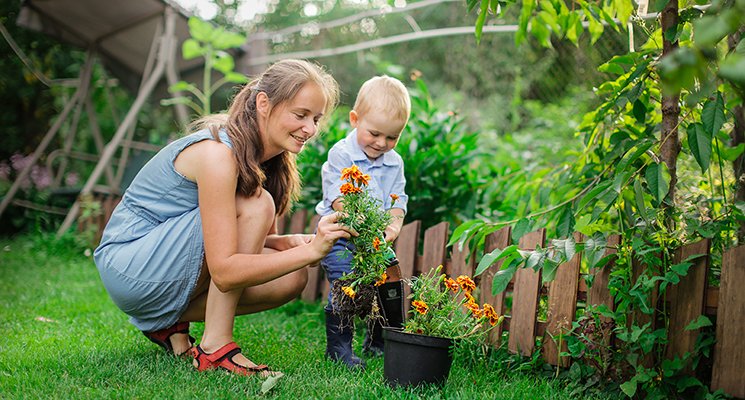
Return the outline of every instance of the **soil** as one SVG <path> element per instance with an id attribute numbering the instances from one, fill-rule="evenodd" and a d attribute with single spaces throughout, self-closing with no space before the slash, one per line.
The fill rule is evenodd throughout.
<path id="1" fill-rule="evenodd" d="M 342 287 L 347 283 L 336 279 L 331 287 L 333 312 L 346 322 L 352 322 L 355 316 L 365 319 L 379 315 L 379 309 L 377 303 L 377 289 L 372 285 L 366 285 L 357 287 L 355 298 L 350 297 L 343 292 Z"/>

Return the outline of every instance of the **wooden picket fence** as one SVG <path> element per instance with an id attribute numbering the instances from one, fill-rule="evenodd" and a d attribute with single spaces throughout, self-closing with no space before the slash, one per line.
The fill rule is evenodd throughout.
<path id="1" fill-rule="evenodd" d="M 716 339 L 711 381 L 712 390 L 722 389 L 734 397 L 745 398 L 745 376 L 741 369 L 745 363 L 745 346 L 741 345 L 745 333 L 745 291 L 737 289 L 739 283 L 745 282 L 745 245 L 730 250 L 723 256 L 719 289 L 707 285 L 710 242 L 705 240 L 681 248 L 675 255 L 677 260 L 686 260 L 690 255 L 705 254 L 705 257 L 696 258 L 688 273 L 679 284 L 669 288 L 664 299 L 658 299 L 656 293 L 651 293 L 653 305 L 659 300 L 668 302 L 670 311 L 669 340 L 666 357 L 671 358 L 693 351 L 699 329 L 687 331 L 683 328 L 700 315 L 716 316 Z M 581 253 L 558 268 L 555 279 L 547 285 L 542 285 L 541 274 L 530 269 L 519 269 L 506 291 L 494 296 L 491 291 L 493 275 L 500 269 L 500 261 L 483 273 L 478 281 L 482 302 L 488 302 L 505 318 L 504 323 L 490 332 L 490 341 L 495 345 L 500 344 L 503 332 L 509 332 L 507 346 L 509 351 L 527 356 L 534 352 L 537 338 L 542 338 L 542 357 L 551 365 L 569 366 L 569 357 L 559 357 L 557 339 L 571 327 L 578 307 L 604 304 L 613 310 L 614 303 L 608 289 L 611 265 L 590 272 L 594 275 L 592 287 L 588 288 L 580 271 Z M 442 264 L 449 276 L 472 275 L 474 270 L 473 258 L 467 259 L 468 249 L 453 248 L 448 258 L 448 223 L 443 222 L 424 231 L 423 252 L 419 253 L 421 221 L 414 221 L 404 226 L 394 247 L 399 260 L 403 278 L 414 276 Z M 278 220 L 278 233 L 312 233 L 318 221 L 318 215 L 310 216 L 307 210 L 298 210 L 290 218 Z M 312 302 L 327 298 L 329 286 L 321 268 L 310 268 L 308 283 L 301 296 L 303 300 Z M 510 246 L 510 230 L 509 226 L 486 237 L 486 251 Z M 539 230 L 525 235 L 519 240 L 519 247 L 524 250 L 532 250 L 545 244 L 545 230 Z M 640 326 L 652 320 L 651 316 L 637 312 L 633 317 Z M 620 239 L 617 235 L 608 239 L 607 255 L 614 251 Z M 539 319 L 538 313 L 541 297 L 547 304 L 546 320 Z M 512 296 L 512 309 L 505 308 L 505 299 Z M 642 269 L 643 265 L 634 265 L 635 277 Z M 560 341 L 563 347 L 562 351 L 566 351 L 566 342 Z M 582 237 L 575 233 L 575 240 L 580 241 Z"/>

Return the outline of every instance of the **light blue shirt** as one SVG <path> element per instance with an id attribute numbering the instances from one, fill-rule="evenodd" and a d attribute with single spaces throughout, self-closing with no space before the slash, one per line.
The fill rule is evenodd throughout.
<path id="1" fill-rule="evenodd" d="M 362 172 L 371 176 L 367 191 L 371 196 L 380 201 L 381 208 L 385 210 L 393 208 L 399 208 L 406 212 L 407 208 L 408 197 L 405 193 L 404 165 L 401 156 L 392 149 L 373 161 L 369 160 L 358 144 L 356 128 L 343 139 L 338 142 L 329 150 L 328 159 L 322 166 L 322 178 L 323 200 L 316 205 L 316 212 L 323 217 L 334 212 L 332 205 L 335 200 L 341 196 L 340 188 L 345 182 L 341 180 L 341 170 L 355 164 Z M 391 193 L 400 196 L 392 207 Z"/>

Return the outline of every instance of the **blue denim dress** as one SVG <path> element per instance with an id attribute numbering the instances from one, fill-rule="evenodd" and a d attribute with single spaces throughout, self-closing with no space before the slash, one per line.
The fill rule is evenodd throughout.
<path id="1" fill-rule="evenodd" d="M 215 140 L 209 130 L 202 130 L 172 142 L 155 155 L 138 173 L 114 211 L 103 233 L 101 242 L 94 254 L 94 259 L 105 287 L 115 304 L 130 317 L 130 322 L 142 331 L 152 331 L 166 328 L 174 324 L 185 311 L 199 276 L 204 257 L 204 245 L 201 219 L 198 204 L 197 185 L 175 170 L 174 162 L 180 152 L 193 143 L 204 140 Z M 226 133 L 222 130 L 219 135 L 222 142 L 233 148 Z"/>

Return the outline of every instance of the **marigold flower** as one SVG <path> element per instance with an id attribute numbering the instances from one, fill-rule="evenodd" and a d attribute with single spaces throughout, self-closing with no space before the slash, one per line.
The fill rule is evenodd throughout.
<path id="1" fill-rule="evenodd" d="M 464 295 L 468 302 L 475 303 L 477 302 L 470 292 L 464 292 Z"/>
<path id="2" fill-rule="evenodd" d="M 417 300 L 416 300 L 412 302 L 412 307 L 414 307 L 416 311 L 423 315 L 427 313 L 429 307 L 428 306 L 425 302 Z"/>
<path id="3" fill-rule="evenodd" d="M 356 165 L 355 165 L 350 166 L 350 167 L 342 169 L 341 174 L 341 180 L 344 180 L 350 182 L 354 181 L 362 173 Z"/>
<path id="4" fill-rule="evenodd" d="M 481 310 L 476 302 L 470 300 L 464 304 L 465 307 L 471 311 L 476 318 L 480 318 L 482 314 L 482 310 Z"/>
<path id="5" fill-rule="evenodd" d="M 361 193 L 363 189 L 354 186 L 352 183 L 344 183 L 340 188 L 340 192 L 345 195 L 356 193 Z"/>
<path id="6" fill-rule="evenodd" d="M 391 205 L 394 205 L 399 198 L 400 197 L 396 194 L 390 194 L 390 196 L 392 200 Z"/>
<path id="7" fill-rule="evenodd" d="M 470 293 L 471 292 L 476 288 L 474 281 L 469 277 L 465 275 L 460 275 L 456 280 L 463 290 Z"/>
<path id="8" fill-rule="evenodd" d="M 374 286 L 379 286 L 385 283 L 387 278 L 387 273 L 384 272 L 379 280 L 374 283 Z"/>
<path id="9" fill-rule="evenodd" d="M 445 280 L 445 284 L 448 289 L 449 289 L 454 293 L 455 293 L 459 290 L 459 286 L 456 281 L 451 278 L 446 278 Z"/>
<path id="10" fill-rule="evenodd" d="M 359 175 L 355 177 L 355 180 L 357 184 L 361 186 L 365 185 L 366 186 L 369 182 L 371 178 L 370 175 L 360 173 Z"/>
<path id="11" fill-rule="evenodd" d="M 353 299 L 355 298 L 356 294 L 356 293 L 352 287 L 348 286 L 344 286 L 343 288 L 342 286 L 342 291 L 348 296 Z"/>
<path id="12" fill-rule="evenodd" d="M 377 251 L 381 250 L 380 249 L 381 241 L 378 237 L 375 237 L 372 244 L 374 249 Z"/>
<path id="13" fill-rule="evenodd" d="M 499 322 L 500 318 L 500 317 L 496 312 L 492 305 L 485 303 L 483 306 L 483 315 L 488 318 L 490 323 L 493 327 L 495 325 Z"/>

